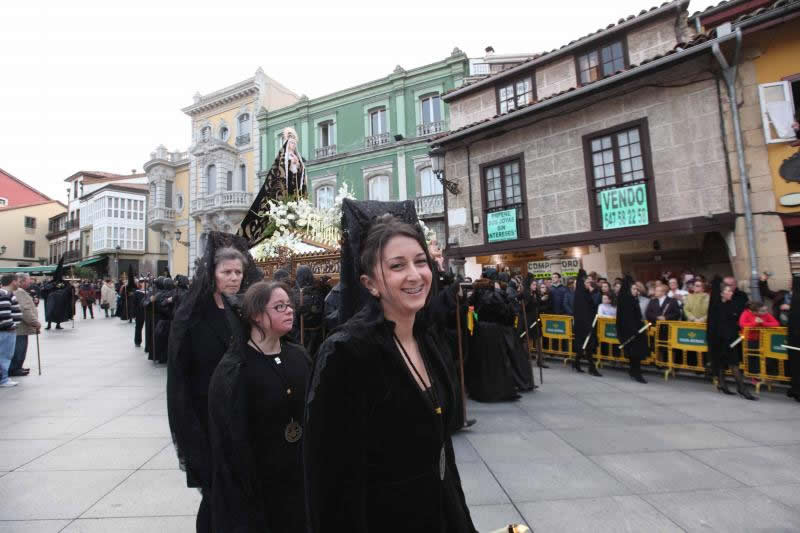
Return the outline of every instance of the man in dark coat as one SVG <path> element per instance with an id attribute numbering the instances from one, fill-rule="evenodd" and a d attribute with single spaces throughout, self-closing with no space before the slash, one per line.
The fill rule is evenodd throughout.
<path id="1" fill-rule="evenodd" d="M 666 296 L 667 288 L 664 284 L 658 284 L 655 288 L 655 296 L 648 304 L 645 314 L 645 318 L 652 323 L 665 320 L 676 321 L 681 319 L 681 309 L 676 299 Z"/>
<path id="2" fill-rule="evenodd" d="M 553 272 L 551 275 L 551 279 L 552 283 L 550 289 L 553 311 L 554 314 L 565 314 L 564 305 L 564 299 L 568 289 L 561 283 L 561 274 L 557 272 Z"/>
<path id="3" fill-rule="evenodd" d="M 646 358 L 649 350 L 646 330 L 639 332 L 643 325 L 641 310 L 638 300 L 638 291 L 630 275 L 625 275 L 618 297 L 616 321 L 616 329 L 618 337 L 621 343 L 628 342 L 623 349 L 630 362 L 629 371 L 630 377 L 637 382 L 646 383 L 641 371 L 641 360 Z"/>
<path id="4" fill-rule="evenodd" d="M 795 275 L 793 278 L 791 297 L 791 306 L 788 312 L 787 345 L 800 348 L 800 276 Z M 791 386 L 786 395 L 793 398 L 800 403 L 800 351 L 791 349 L 788 352 L 789 363 L 791 374 Z"/>
<path id="5" fill-rule="evenodd" d="M 741 315 L 746 308 L 749 301 L 748 295 L 743 291 L 739 289 L 736 279 L 732 276 L 726 276 L 723 280 L 723 285 L 730 287 L 733 292 L 732 300 L 737 317 L 741 316 Z"/>
<path id="6" fill-rule="evenodd" d="M 597 314 L 597 305 L 594 301 L 591 290 L 587 289 L 586 278 L 586 273 L 582 268 L 578 275 L 574 297 L 573 325 L 575 358 L 574 369 L 578 372 L 582 372 L 580 358 L 586 358 L 589 365 L 589 374 L 595 376 L 601 376 L 597 369 L 592 355 L 595 351 L 597 346 L 596 325 L 594 321 Z"/>

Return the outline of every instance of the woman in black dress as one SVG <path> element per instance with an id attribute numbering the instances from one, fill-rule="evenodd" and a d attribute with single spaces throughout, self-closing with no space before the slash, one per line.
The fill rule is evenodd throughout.
<path id="1" fill-rule="evenodd" d="M 575 358 L 573 367 L 575 371 L 582 373 L 581 364 L 581 359 L 585 358 L 589 364 L 588 371 L 591 376 L 602 377 L 596 367 L 593 356 L 597 347 L 596 323 L 594 321 L 597 314 L 597 304 L 594 298 L 595 288 L 593 282 L 586 277 L 586 272 L 581 268 L 576 281 L 573 309 L 573 325 Z"/>
<path id="2" fill-rule="evenodd" d="M 639 332 L 644 324 L 641 309 L 638 300 L 638 290 L 631 276 L 626 275 L 621 285 L 618 296 L 616 320 L 616 328 L 618 337 L 621 343 L 628 342 L 623 350 L 629 361 L 629 374 L 632 379 L 640 383 L 647 383 L 641 372 L 641 361 L 647 358 L 649 351 L 647 330 Z"/>
<path id="3" fill-rule="evenodd" d="M 717 276 L 712 282 L 712 289 L 708 314 L 707 333 L 709 351 L 712 362 L 712 368 L 717 378 L 717 389 L 724 394 L 734 395 L 727 387 L 725 376 L 726 369 L 730 370 L 734 377 L 737 384 L 737 393 L 747 400 L 758 400 L 746 389 L 739 365 L 739 348 L 730 346 L 739 338 L 739 313 L 733 298 L 733 289 L 729 286 L 722 286 L 722 280 Z"/>
<path id="4" fill-rule="evenodd" d="M 243 238 L 224 233 L 209 232 L 204 256 L 197 264 L 193 283 L 177 309 L 170 330 L 167 381 L 167 402 L 170 428 L 181 468 L 186 471 L 188 487 L 199 488 L 203 495 L 197 518 L 197 532 L 211 531 L 211 515 L 210 491 L 212 482 L 210 445 L 208 435 L 208 389 L 212 374 L 228 347 L 231 337 L 231 330 L 225 314 L 222 294 L 235 295 L 263 277 L 263 273 L 258 269 L 248 251 L 249 245 Z"/>
<path id="5" fill-rule="evenodd" d="M 213 530 L 218 533 L 237 532 L 266 532 L 275 533 L 304 532 L 306 528 L 301 447 L 305 391 L 311 367 L 311 360 L 302 346 L 284 341 L 282 337 L 292 329 L 294 315 L 288 287 L 278 282 L 259 282 L 250 287 L 244 296 L 241 307 L 242 323 L 229 313 L 234 340 L 213 375 L 209 389 L 209 429 L 212 453 L 212 488 Z"/>
<path id="6" fill-rule="evenodd" d="M 398 205 L 414 223 L 413 204 L 364 203 L 345 200 L 342 269 L 343 301 L 340 310 L 361 309 L 324 342 L 315 361 L 307 402 L 304 441 L 304 461 L 309 527 L 310 532 L 475 532 L 464 497 L 448 429 L 455 394 L 441 352 L 439 335 L 425 315 L 432 282 L 432 264 L 420 229 L 389 215 L 373 217 Z M 360 279 L 362 289 L 354 284 Z"/>

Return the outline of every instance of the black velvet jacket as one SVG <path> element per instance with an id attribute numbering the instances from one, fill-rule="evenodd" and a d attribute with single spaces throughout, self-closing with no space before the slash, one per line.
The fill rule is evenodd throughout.
<path id="1" fill-rule="evenodd" d="M 464 497 L 447 426 L 454 414 L 454 389 L 450 383 L 435 329 L 418 313 L 414 334 L 429 367 L 444 412 L 435 414 L 430 402 L 417 385 L 393 340 L 394 323 L 385 320 L 377 302 L 371 301 L 356 315 L 329 337 L 322 346 L 316 359 L 307 396 L 304 441 L 304 461 L 309 530 L 315 533 L 338 532 L 475 532 Z M 440 480 L 441 452 L 445 453 L 444 478 Z"/>

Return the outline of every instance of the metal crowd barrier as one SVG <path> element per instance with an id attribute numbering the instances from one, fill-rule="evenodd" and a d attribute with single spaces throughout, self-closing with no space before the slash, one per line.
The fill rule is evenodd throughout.
<path id="1" fill-rule="evenodd" d="M 705 323 L 677 321 L 662 321 L 654 324 L 648 331 L 650 354 L 641 364 L 662 370 L 665 380 L 675 376 L 677 371 L 705 374 L 710 364 Z M 787 350 L 783 346 L 786 341 L 786 327 L 772 328 L 744 328 L 741 333 L 742 359 L 741 368 L 745 376 L 754 380 L 757 392 L 763 384 L 771 389 L 773 383 L 787 383 L 791 381 Z M 543 351 L 548 355 L 563 357 L 565 363 L 574 358 L 572 316 L 566 315 L 541 314 Z M 594 355 L 599 367 L 606 363 L 624 366 L 628 363 L 627 357 L 620 351 L 614 318 L 599 317 L 597 325 L 597 349 Z"/>

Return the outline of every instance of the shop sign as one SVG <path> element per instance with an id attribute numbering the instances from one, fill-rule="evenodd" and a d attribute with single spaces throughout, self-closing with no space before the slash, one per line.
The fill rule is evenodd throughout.
<path id="1" fill-rule="evenodd" d="M 545 319 L 545 332 L 552 335 L 566 335 L 566 320 Z"/>
<path id="2" fill-rule="evenodd" d="M 516 208 L 506 210 L 487 213 L 487 230 L 489 243 L 517 239 L 517 225 Z"/>
<path id="3" fill-rule="evenodd" d="M 528 272 L 532 274 L 535 279 L 550 279 L 552 272 L 551 261 L 532 261 L 528 263 Z M 560 273 L 563 278 L 576 278 L 581 265 L 581 260 L 578 258 L 561 259 L 561 269 Z"/>
<path id="4" fill-rule="evenodd" d="M 649 223 L 646 184 L 638 184 L 632 186 L 601 190 L 599 193 L 603 226 L 604 230 L 646 225 Z"/>
<path id="5" fill-rule="evenodd" d="M 677 330 L 677 343 L 694 347 L 707 347 L 706 334 L 706 329 L 683 327 L 679 327 Z"/>
<path id="6" fill-rule="evenodd" d="M 549 279 L 551 276 L 551 265 L 550 261 L 533 261 L 528 263 L 528 272 L 532 274 L 535 279 Z"/>

